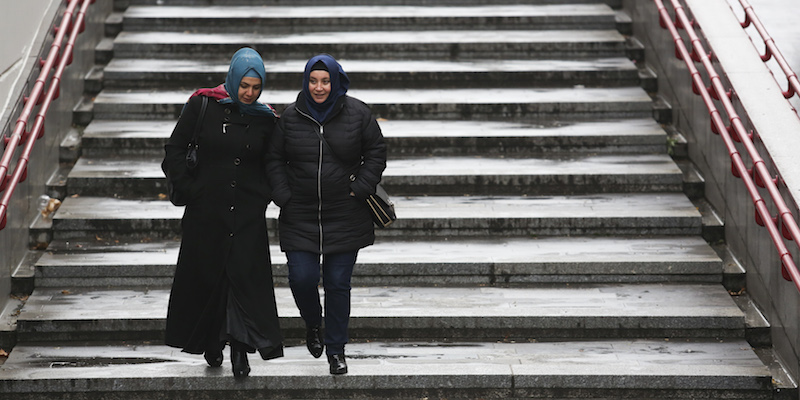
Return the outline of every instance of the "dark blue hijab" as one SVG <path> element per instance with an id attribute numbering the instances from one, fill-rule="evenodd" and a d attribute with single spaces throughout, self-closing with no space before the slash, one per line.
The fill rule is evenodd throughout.
<path id="1" fill-rule="evenodd" d="M 302 91 L 304 95 L 306 104 L 311 114 L 318 123 L 323 124 L 330 115 L 335 105 L 340 98 L 345 95 L 349 87 L 350 80 L 339 63 L 331 56 L 327 54 L 320 54 L 309 59 L 305 67 Z M 312 72 L 312 67 L 318 62 L 322 62 L 325 66 L 330 75 L 331 91 L 327 99 L 322 103 L 316 103 L 313 99 L 309 90 L 310 73 Z"/>
<path id="2" fill-rule="evenodd" d="M 250 115 L 275 116 L 275 114 L 270 107 L 256 100 L 251 104 L 242 103 L 238 98 L 238 93 L 239 85 L 243 77 L 260 77 L 262 86 L 262 92 L 265 85 L 265 70 L 263 60 L 258 52 L 251 48 L 246 47 L 239 50 L 233 55 L 224 85 L 229 97 L 218 102 L 225 104 L 235 103 L 239 108 L 242 113 Z"/>

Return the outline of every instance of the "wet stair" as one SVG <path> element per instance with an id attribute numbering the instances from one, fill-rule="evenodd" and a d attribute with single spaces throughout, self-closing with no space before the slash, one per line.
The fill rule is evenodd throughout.
<path id="1" fill-rule="evenodd" d="M 18 317 L 18 343 L 0 374 L 0 392 L 19 398 L 196 398 L 508 398 L 665 399 L 690 398 L 772 399 L 772 375 L 750 343 L 753 321 L 723 285 L 725 263 L 704 238 L 704 224 L 687 173 L 667 154 L 667 132 L 657 119 L 658 103 L 641 87 L 648 74 L 634 62 L 638 50 L 625 35 L 626 19 L 615 2 L 571 1 L 506 1 L 489 6 L 466 0 L 292 2 L 238 0 L 234 2 L 129 0 L 117 0 L 118 13 L 109 18 L 110 37 L 97 48 L 98 66 L 87 83 L 98 91 L 75 115 L 82 124 L 81 155 L 63 178 L 64 203 L 51 221 L 49 246 L 35 265 L 34 290 Z M 252 374 L 245 382 L 233 380 L 227 360 L 220 369 L 209 369 L 202 358 L 161 346 L 168 293 L 178 249 L 182 210 L 166 202 L 160 165 L 164 144 L 186 99 L 195 87 L 214 86 L 223 80 L 231 53 L 244 45 L 256 47 L 265 58 L 268 77 L 262 98 L 280 110 L 295 99 L 305 59 L 322 51 L 335 55 L 352 79 L 350 94 L 371 105 L 388 141 L 390 157 L 383 181 L 396 202 L 399 221 L 378 233 L 377 244 L 361 251 L 354 276 L 349 375 L 328 376 L 326 361 L 311 359 L 301 342 L 304 328 L 287 287 L 285 260 L 271 237 L 279 310 L 288 345 L 285 358 L 266 362 L 251 357 Z M 277 208 L 268 209 L 270 234 L 276 233 Z M 326 3 L 324 16 L 310 6 Z"/>

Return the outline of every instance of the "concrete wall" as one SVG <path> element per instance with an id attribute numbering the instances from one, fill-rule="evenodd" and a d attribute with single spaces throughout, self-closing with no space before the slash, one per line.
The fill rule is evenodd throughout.
<path id="1" fill-rule="evenodd" d="M 797 380 L 800 339 L 798 332 L 800 296 L 795 286 L 781 278 L 781 266 L 778 255 L 766 229 L 756 224 L 754 206 L 742 180 L 731 174 L 731 157 L 720 136 L 712 133 L 709 112 L 701 97 L 692 93 L 690 75 L 684 61 L 676 59 L 671 34 L 660 27 L 655 3 L 651 1 L 625 0 L 624 7 L 634 22 L 634 34 L 646 47 L 646 61 L 658 74 L 659 92 L 673 107 L 673 123 L 688 139 L 690 157 L 706 180 L 706 196 L 725 221 L 726 243 L 747 271 L 747 291 L 769 320 L 774 347 L 792 376 Z M 794 216 L 798 215 L 797 199 L 800 195 L 800 168 L 796 154 L 800 146 L 800 119 L 780 93 L 780 89 L 767 67 L 758 57 L 758 53 L 747 35 L 739 25 L 734 13 L 725 0 L 685 0 L 687 9 L 699 25 L 697 29 L 707 51 L 713 51 L 715 68 L 726 88 L 734 88 L 733 102 L 744 125 L 755 132 L 755 144 L 770 170 L 779 175 L 780 189 Z M 795 262 L 800 263 L 796 243 L 783 240 L 794 255 Z M 740 144 L 739 149 L 749 169 L 753 164 Z M 760 195 L 769 201 L 769 196 L 763 188 Z M 703 74 L 707 87 L 710 83 L 707 75 Z M 722 109 L 721 102 L 716 102 L 717 108 Z M 722 112 L 723 119 L 727 122 L 728 117 Z"/>
<path id="2" fill-rule="evenodd" d="M 94 64 L 94 48 L 103 35 L 103 24 L 112 7 L 112 0 L 99 0 L 89 7 L 86 30 L 78 36 L 73 63 L 65 69 L 60 92 L 60 97 L 54 101 L 48 111 L 45 127 L 45 136 L 37 141 L 31 158 L 26 181 L 15 189 L 8 212 L 6 228 L 0 231 L 0 311 L 4 310 L 9 302 L 11 274 L 25 257 L 29 246 L 28 229 L 37 214 L 37 198 L 45 193 L 45 184 L 58 168 L 58 146 L 72 127 L 72 110 L 82 97 L 84 76 Z M 59 23 L 66 7 L 66 0 L 26 0 L 22 1 L 3 1 L 0 5 L 0 60 L 0 125 L 4 137 L 13 131 L 22 107 L 20 99 L 30 93 L 29 81 L 35 81 L 40 72 L 38 62 L 41 57 L 45 57 L 54 38 L 53 26 Z M 37 107 L 28 122 L 28 127 L 32 127 Z"/>

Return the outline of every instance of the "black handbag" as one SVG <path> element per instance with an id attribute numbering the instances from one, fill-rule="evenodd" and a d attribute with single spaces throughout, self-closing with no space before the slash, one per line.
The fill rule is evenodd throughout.
<path id="1" fill-rule="evenodd" d="M 390 225 L 397 219 L 393 203 L 390 199 L 388 194 L 379 182 L 376 186 L 376 192 L 369 195 L 366 201 L 371 213 L 372 219 L 375 225 L 381 228 L 384 228 Z M 316 132 L 322 142 L 340 163 L 344 164 L 331 147 L 320 132 Z M 351 180 L 355 180 L 355 176 L 351 176 Z"/>
<path id="2" fill-rule="evenodd" d="M 201 107 L 192 137 L 187 146 L 187 153 L 185 159 L 187 169 L 191 172 L 199 163 L 199 132 L 201 128 L 208 102 L 208 97 L 202 95 L 202 103 Z M 176 206 L 185 206 L 189 200 L 189 194 L 177 190 L 168 173 L 165 172 L 169 199 L 172 204 Z"/>
<path id="3" fill-rule="evenodd" d="M 380 183 L 376 187 L 376 193 L 369 196 L 366 201 L 372 212 L 372 219 L 376 226 L 383 228 L 388 226 L 396 220 L 396 215 L 394 209 L 394 205 L 391 201 L 387 193 Z"/>

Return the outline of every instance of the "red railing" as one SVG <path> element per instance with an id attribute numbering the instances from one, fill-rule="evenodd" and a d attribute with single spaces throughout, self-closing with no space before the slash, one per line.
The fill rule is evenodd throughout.
<path id="1" fill-rule="evenodd" d="M 701 96 L 709 112 L 712 132 L 721 136 L 729 152 L 732 164 L 732 175 L 742 179 L 755 207 L 755 217 L 758 225 L 766 227 L 780 257 L 783 278 L 792 281 L 800 291 L 800 274 L 781 236 L 793 241 L 799 246 L 800 230 L 777 187 L 777 178 L 773 178 L 753 142 L 753 133 L 748 133 L 736 111 L 730 98 L 731 92 L 726 90 L 710 59 L 693 27 L 694 22 L 689 20 L 684 9 L 679 0 L 671 0 L 676 19 L 674 23 L 662 0 L 654 0 L 659 12 L 661 27 L 669 30 L 674 41 L 676 57 L 684 61 L 691 75 L 693 92 Z M 757 187 L 766 188 L 773 203 L 778 212 L 777 216 L 773 218 Z M 742 144 L 753 163 L 752 169 L 747 168 L 736 146 L 736 141 Z M 693 62 L 701 62 L 709 77 L 712 86 L 706 87 L 701 75 Z M 730 123 L 727 127 L 713 100 L 721 101 Z M 684 29 L 689 37 L 692 49 L 690 53 L 677 29 Z"/>
<path id="2" fill-rule="evenodd" d="M 17 185 L 25 180 L 30 156 L 36 141 L 44 135 L 44 127 L 45 117 L 52 101 L 59 97 L 61 80 L 65 68 L 72 63 L 74 48 L 78 34 L 84 31 L 86 11 L 96 0 L 65 0 L 69 3 L 59 25 L 54 27 L 55 37 L 45 60 L 40 60 L 41 71 L 32 88 L 29 96 L 23 99 L 24 105 L 13 131 L 10 136 L 3 138 L 5 148 L 0 163 L 0 194 L 0 230 L 5 227 L 7 220 L 7 212 L 11 197 Z M 25 146 L 17 159 L 13 174 L 8 174 L 10 167 L 18 146 Z M 26 131 L 28 121 L 33 112 L 35 106 L 40 106 L 31 129 Z M 44 87 L 52 69 L 55 69 L 46 91 Z M 76 11 L 80 4 L 80 10 Z"/>
<path id="3" fill-rule="evenodd" d="M 788 89 L 782 92 L 784 97 L 788 99 L 796 94 L 800 95 L 800 81 L 797 76 L 791 68 L 776 45 L 773 39 L 767 32 L 764 26 L 747 0 L 738 0 L 745 12 L 745 20 L 741 24 L 742 28 L 746 28 L 752 24 L 761 37 L 765 45 L 765 54 L 761 56 L 762 61 L 766 62 L 773 58 L 780 67 L 788 81 Z"/>

